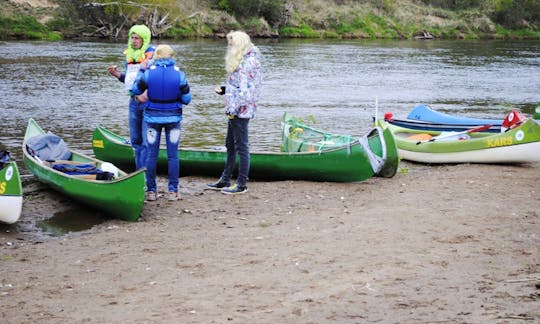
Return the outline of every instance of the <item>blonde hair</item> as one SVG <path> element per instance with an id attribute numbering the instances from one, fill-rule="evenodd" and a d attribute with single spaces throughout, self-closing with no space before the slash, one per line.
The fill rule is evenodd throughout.
<path id="1" fill-rule="evenodd" d="M 154 53 L 153 58 L 155 60 L 163 58 L 172 58 L 174 55 L 174 50 L 168 45 L 162 44 L 164 45 L 159 45 L 156 49 Z"/>
<path id="2" fill-rule="evenodd" d="M 244 54 L 246 54 L 249 49 L 254 46 L 250 39 L 249 35 L 242 31 L 232 31 L 227 34 L 228 47 L 227 52 L 225 58 L 225 70 L 229 73 L 234 72 L 238 67 L 242 61 Z"/>

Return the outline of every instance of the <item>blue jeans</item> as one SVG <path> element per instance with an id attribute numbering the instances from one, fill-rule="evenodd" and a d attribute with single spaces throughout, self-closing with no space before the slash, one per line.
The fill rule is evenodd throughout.
<path id="1" fill-rule="evenodd" d="M 157 164 L 160 146 L 160 141 L 163 128 L 165 131 L 167 154 L 168 168 L 168 192 L 178 192 L 179 174 L 180 168 L 178 155 L 178 151 L 181 128 L 180 122 L 175 122 L 173 123 L 145 123 L 146 133 L 147 152 L 146 171 L 146 181 L 147 191 L 157 192 L 156 175 Z"/>
<path id="2" fill-rule="evenodd" d="M 221 180 L 224 182 L 230 182 L 232 176 L 235 168 L 236 156 L 238 153 L 239 159 L 238 175 L 237 182 L 238 186 L 246 186 L 247 183 L 250 165 L 250 161 L 248 137 L 248 129 L 249 119 L 242 118 L 228 119 L 228 125 L 225 144 L 227 151 L 227 158 L 224 170 L 221 176 Z"/>
<path id="3" fill-rule="evenodd" d="M 144 131 L 143 127 L 144 127 L 143 119 L 144 103 L 139 103 L 133 98 L 131 98 L 129 104 L 129 114 L 128 121 L 129 119 L 130 141 L 132 148 L 133 146 L 135 157 L 135 164 L 136 170 L 140 169 L 146 166 L 146 162 L 147 152 L 143 137 Z"/>

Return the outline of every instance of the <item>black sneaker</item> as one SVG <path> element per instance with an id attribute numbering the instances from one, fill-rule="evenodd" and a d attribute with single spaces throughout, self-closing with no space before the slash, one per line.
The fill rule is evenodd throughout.
<path id="1" fill-rule="evenodd" d="M 219 181 L 215 183 L 210 183 L 206 185 L 207 189 L 216 190 L 221 190 L 230 186 L 230 183 L 226 182 L 224 182 L 220 180 L 221 181 Z"/>
<path id="2" fill-rule="evenodd" d="M 226 194 L 233 195 L 238 194 L 242 194 L 248 191 L 247 186 L 238 186 L 237 184 L 230 187 L 226 188 L 225 187 L 222 191 L 221 189 L 221 193 Z"/>

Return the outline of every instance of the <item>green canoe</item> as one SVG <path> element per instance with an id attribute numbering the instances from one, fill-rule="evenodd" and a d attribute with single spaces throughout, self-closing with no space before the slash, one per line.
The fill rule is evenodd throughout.
<path id="1" fill-rule="evenodd" d="M 376 176 L 387 177 L 393 177 L 396 173 L 399 162 L 397 147 L 392 133 L 388 130 L 384 131 L 379 127 L 372 128 L 363 136 L 359 138 L 353 136 L 334 134 L 319 130 L 309 126 L 290 114 L 285 112 L 282 119 L 282 136 L 281 151 L 286 152 L 315 152 L 320 153 L 332 149 L 341 148 L 348 149 L 353 146 L 360 146 L 364 153 L 366 161 L 371 165 L 371 169 Z"/>
<path id="2" fill-rule="evenodd" d="M 26 166 L 39 180 L 49 185 L 56 190 L 80 202 L 102 211 L 113 217 L 129 221 L 136 221 L 140 216 L 144 203 L 144 192 L 145 188 L 144 169 L 129 174 L 113 167 L 117 174 L 111 180 L 96 180 L 96 175 L 72 175 L 53 168 L 54 165 L 72 165 L 74 169 L 79 165 L 93 165 L 99 170 L 105 170 L 105 166 L 110 167 L 110 163 L 106 164 L 105 160 L 100 160 L 72 151 L 70 159 L 53 161 L 42 159 L 28 148 L 28 141 L 37 136 L 46 134 L 34 120 L 30 118 L 22 146 L 24 154 L 23 158 Z"/>
<path id="3" fill-rule="evenodd" d="M 428 163 L 518 163 L 540 162 L 540 125 L 532 119 L 528 119 L 520 125 L 502 133 L 492 133 L 480 132 L 482 127 L 489 127 L 489 125 L 478 127 L 479 132 L 475 132 L 475 129 L 459 132 L 442 133 L 437 131 L 430 131 L 406 128 L 390 124 L 380 119 L 378 124 L 393 131 L 396 140 L 400 156 L 404 159 L 417 162 Z"/>
<path id="4" fill-rule="evenodd" d="M 250 171 L 249 178 L 254 179 L 277 180 L 300 180 L 346 182 L 362 181 L 374 176 L 375 173 L 363 148 L 357 141 L 349 146 L 329 149 L 318 152 L 250 152 Z M 117 135 L 102 127 L 98 127 L 94 130 L 92 145 L 95 156 L 100 159 L 110 161 L 121 167 L 133 169 L 134 165 L 134 152 L 124 137 Z M 222 150 L 194 149 L 181 148 L 179 152 L 181 175 L 205 175 L 217 177 L 221 174 L 226 160 L 226 152 Z M 158 170 L 163 173 L 167 168 L 166 150 L 161 148 L 158 159 Z M 374 142 L 374 151 L 381 151 L 382 147 L 378 132 L 372 132 L 370 142 Z M 388 132 L 385 136 L 392 138 L 392 134 Z"/>
<path id="5" fill-rule="evenodd" d="M 19 218 L 21 214 L 23 199 L 23 192 L 18 168 L 15 161 L 10 161 L 6 163 L 0 163 L 0 222 L 11 224 L 16 222 Z"/>

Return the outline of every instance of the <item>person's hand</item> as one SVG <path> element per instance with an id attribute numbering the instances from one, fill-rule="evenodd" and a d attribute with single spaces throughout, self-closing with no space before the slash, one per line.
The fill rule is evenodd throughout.
<path id="1" fill-rule="evenodd" d="M 217 87 L 213 90 L 215 90 L 216 94 L 220 95 L 224 95 L 226 90 L 225 86 L 215 86 Z"/>
<path id="2" fill-rule="evenodd" d="M 147 90 L 146 90 L 140 95 L 138 95 L 134 96 L 137 102 L 142 103 L 146 102 L 148 99 Z"/>
<path id="3" fill-rule="evenodd" d="M 120 76 L 120 72 L 117 70 L 117 66 L 115 65 L 111 66 L 110 65 L 107 69 L 108 72 L 113 76 L 117 78 L 121 77 Z"/>
<path id="4" fill-rule="evenodd" d="M 140 70 L 145 70 L 149 68 L 150 66 L 149 61 L 145 61 L 141 63 L 140 66 Z"/>

